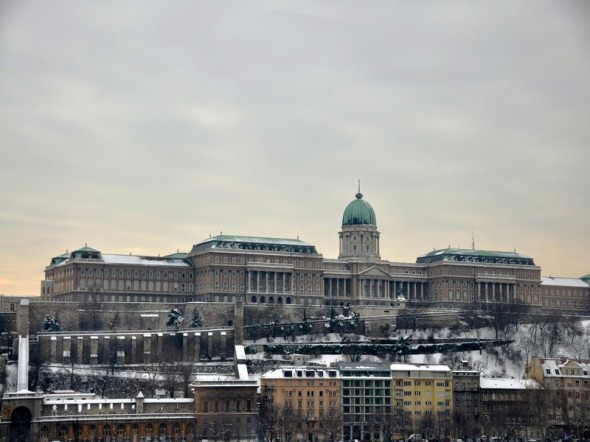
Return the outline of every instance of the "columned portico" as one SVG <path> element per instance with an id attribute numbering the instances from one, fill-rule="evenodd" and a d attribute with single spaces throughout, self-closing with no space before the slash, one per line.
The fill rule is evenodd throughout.
<path id="1" fill-rule="evenodd" d="M 507 303 L 505 304 L 519 303 L 520 301 L 517 295 L 516 288 L 516 282 L 515 278 L 488 278 L 478 275 L 475 288 L 477 301 L 481 303 Z"/>

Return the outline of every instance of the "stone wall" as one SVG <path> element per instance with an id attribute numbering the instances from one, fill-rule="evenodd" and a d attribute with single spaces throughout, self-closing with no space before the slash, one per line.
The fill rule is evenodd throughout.
<path id="1" fill-rule="evenodd" d="M 41 333 L 37 335 L 41 360 L 45 362 L 61 364 L 119 365 L 182 362 L 196 362 L 217 359 L 226 360 L 234 357 L 234 334 L 232 328 L 225 329 L 204 329 L 173 332 L 145 332 L 141 333 L 127 332 L 67 333 Z"/>
<path id="2" fill-rule="evenodd" d="M 31 300 L 28 306 L 28 322 L 23 318 L 19 333 L 35 335 L 43 330 L 43 322 L 48 315 L 59 316 L 62 331 L 76 331 L 80 330 L 97 331 L 129 331 L 140 330 L 144 331 L 174 329 L 165 325 L 169 318 L 169 314 L 172 309 L 180 309 L 185 320 L 184 324 L 181 328 L 187 328 L 196 307 L 200 310 L 204 327 L 216 327 L 233 326 L 235 322 L 235 303 L 179 303 L 175 304 L 163 303 L 84 303 L 38 300 Z M 19 306 L 19 310 L 26 310 L 25 306 Z M 27 325 L 29 329 L 28 334 L 24 332 Z"/>

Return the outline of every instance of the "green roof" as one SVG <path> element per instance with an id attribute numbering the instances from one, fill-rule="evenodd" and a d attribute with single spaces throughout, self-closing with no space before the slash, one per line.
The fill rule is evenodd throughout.
<path id="1" fill-rule="evenodd" d="M 187 258 L 188 254 L 184 252 L 175 252 L 177 253 L 170 254 L 163 257 L 165 259 L 183 259 Z"/>
<path id="2" fill-rule="evenodd" d="M 65 253 L 56 257 L 53 257 L 51 260 L 50 266 L 53 266 L 58 264 L 69 259 L 71 255 L 70 254 L 69 252 L 65 252 Z"/>
<path id="3" fill-rule="evenodd" d="M 71 254 L 71 258 L 78 259 L 102 259 L 101 252 L 86 245 L 79 249 L 72 252 Z"/>
<path id="4" fill-rule="evenodd" d="M 355 195 L 356 199 L 349 203 L 344 212 L 342 222 L 342 226 L 361 225 L 372 225 L 376 226 L 376 216 L 374 210 L 368 202 L 362 199 L 363 194 L 359 192 Z"/>
<path id="5" fill-rule="evenodd" d="M 272 238 L 264 237 L 243 236 L 228 235 L 218 235 L 205 240 L 195 245 L 195 250 L 213 249 L 217 248 L 277 251 L 304 253 L 317 253 L 315 246 L 298 239 Z"/>
<path id="6" fill-rule="evenodd" d="M 456 261 L 473 262 L 526 265 L 535 265 L 532 257 L 514 252 L 480 250 L 452 248 L 434 250 L 418 257 L 416 263 L 427 263 L 441 261 Z"/>

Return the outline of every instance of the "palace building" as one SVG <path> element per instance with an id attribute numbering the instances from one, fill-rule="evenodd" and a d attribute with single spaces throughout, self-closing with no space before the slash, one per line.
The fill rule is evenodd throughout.
<path id="1" fill-rule="evenodd" d="M 494 303 L 524 304 L 536 309 L 585 314 L 590 310 L 590 274 L 580 278 L 546 278 L 541 276 L 541 269 L 531 257 L 513 252 L 450 248 L 432 251 L 418 257 L 414 263 L 397 263 L 381 258 L 376 213 L 359 191 L 344 210 L 339 236 L 339 258 L 325 258 L 313 245 L 298 239 L 292 239 L 223 235 L 211 237 L 192 246 L 188 253 L 176 253 L 162 257 L 108 254 L 86 246 L 80 249 L 53 258 L 45 271 L 45 278 L 41 284 L 41 296 L 50 299 L 76 301 L 122 302 L 243 302 L 247 304 L 358 305 L 391 306 L 399 300 L 453 308 Z"/>

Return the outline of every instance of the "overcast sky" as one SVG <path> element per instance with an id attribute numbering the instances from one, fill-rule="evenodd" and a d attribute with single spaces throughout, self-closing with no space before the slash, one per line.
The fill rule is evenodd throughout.
<path id="1" fill-rule="evenodd" d="M 0 7 L 0 294 L 39 294 L 44 269 L 52 257 L 86 244 L 105 253 L 164 254 L 189 250 L 193 244 L 218 233 L 295 238 L 314 244 L 326 258 L 337 258 L 342 213 L 356 192 L 359 177 L 364 198 L 374 207 L 381 236 L 381 256 L 391 261 L 410 262 L 434 248 L 471 247 L 473 230 L 477 249 L 516 251 L 533 257 L 545 275 L 578 277 L 590 273 L 590 172 L 590 8 L 587 2 L 504 1 L 478 2 L 317 1 L 32 2 L 2 0 Z"/>

